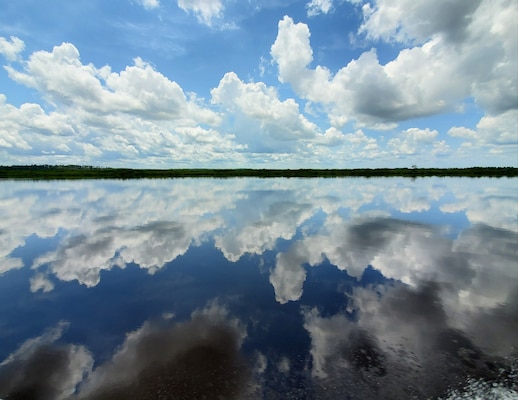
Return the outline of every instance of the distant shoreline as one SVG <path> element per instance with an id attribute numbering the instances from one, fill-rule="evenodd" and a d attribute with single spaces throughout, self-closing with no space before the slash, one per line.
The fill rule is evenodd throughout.
<path id="1" fill-rule="evenodd" d="M 480 167 L 458 168 L 377 168 L 369 169 L 365 168 L 355 169 L 208 169 L 195 168 L 191 169 L 147 169 L 113 168 L 70 165 L 57 166 L 47 165 L 26 165 L 24 166 L 0 166 L 0 179 L 18 179 L 41 180 L 70 179 L 130 179 L 153 178 L 224 178 L 247 177 L 272 178 L 282 177 L 291 178 L 319 178 L 354 177 L 429 177 L 433 176 L 444 177 L 518 177 L 518 168 L 512 167 Z"/>

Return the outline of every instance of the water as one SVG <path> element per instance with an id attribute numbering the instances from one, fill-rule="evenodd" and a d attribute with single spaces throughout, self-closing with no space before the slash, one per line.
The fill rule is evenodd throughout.
<path id="1" fill-rule="evenodd" d="M 0 398 L 25 399 L 169 399 L 336 399 L 517 398 L 518 322 L 518 179 L 390 179 L 205 179 L 102 181 L 0 182 Z"/>

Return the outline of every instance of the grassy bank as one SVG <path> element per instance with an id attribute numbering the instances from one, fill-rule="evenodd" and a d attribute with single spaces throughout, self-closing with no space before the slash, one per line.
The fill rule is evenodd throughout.
<path id="1" fill-rule="evenodd" d="M 63 166 L 31 165 L 29 166 L 0 166 L 0 179 L 31 179 L 36 180 L 59 179 L 128 179 L 151 178 L 181 178 L 204 177 L 224 178 L 241 177 L 258 177 L 262 178 L 279 177 L 394 177 L 423 177 L 432 176 L 465 177 L 518 177 L 518 168 L 508 167 L 439 168 L 387 168 L 365 169 L 148 169 L 106 168 L 69 165 Z"/>

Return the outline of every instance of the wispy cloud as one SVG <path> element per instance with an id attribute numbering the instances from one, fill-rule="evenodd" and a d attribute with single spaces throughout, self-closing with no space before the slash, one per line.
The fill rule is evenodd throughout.
<path id="1" fill-rule="evenodd" d="M 157 8 L 160 6 L 160 1 L 158 0 L 136 0 L 139 4 L 143 6 L 146 10 L 149 10 Z"/>
<path id="2" fill-rule="evenodd" d="M 212 26 L 214 20 L 222 17 L 224 8 L 223 4 L 221 0 L 178 0 L 178 7 L 188 13 L 191 12 L 194 14 L 199 22 L 208 26 Z"/>
<path id="3" fill-rule="evenodd" d="M 20 53 L 25 49 L 25 44 L 22 40 L 12 35 L 9 39 L 3 38 L 5 37 L 0 37 L 0 53 L 9 61 L 15 61 L 19 59 Z"/>
<path id="4" fill-rule="evenodd" d="M 316 16 L 320 14 L 327 14 L 333 10 L 333 0 L 312 0 L 306 5 L 307 9 L 307 13 L 308 17 L 312 17 Z"/>

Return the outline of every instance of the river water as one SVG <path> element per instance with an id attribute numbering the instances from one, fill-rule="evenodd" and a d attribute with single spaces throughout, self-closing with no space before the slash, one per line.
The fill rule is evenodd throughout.
<path id="1" fill-rule="evenodd" d="M 518 328 L 518 179 L 500 178 L 246 179 L 87 180 L 71 181 L 0 181 L 0 399 L 354 399 L 517 398 Z"/>

